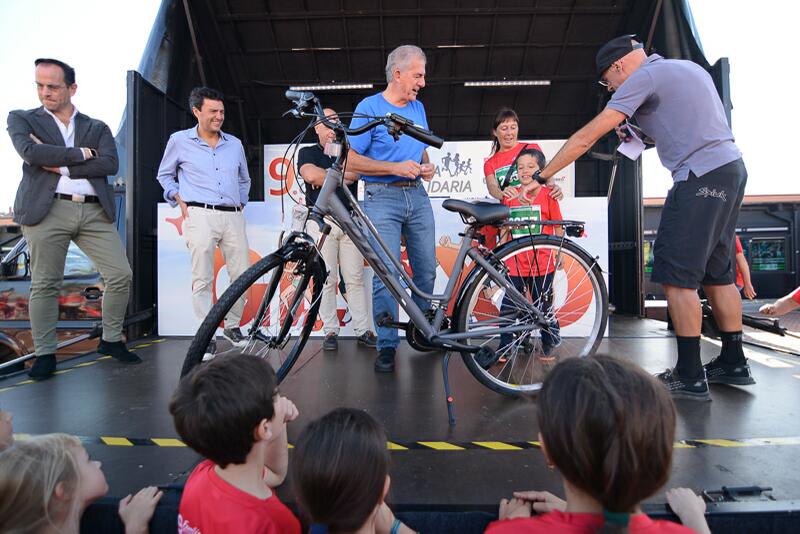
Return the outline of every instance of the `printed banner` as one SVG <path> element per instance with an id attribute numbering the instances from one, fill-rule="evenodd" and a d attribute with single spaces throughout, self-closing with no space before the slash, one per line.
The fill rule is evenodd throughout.
<path id="1" fill-rule="evenodd" d="M 483 163 L 490 150 L 490 142 L 446 142 L 440 150 L 428 149 L 431 160 L 436 167 L 434 180 L 426 184 L 433 207 L 436 224 L 435 232 L 437 264 L 436 294 L 443 291 L 452 270 L 464 225 L 458 214 L 445 211 L 440 205 L 446 198 L 479 199 L 489 197 L 483 178 Z M 158 204 L 158 325 L 160 335 L 193 335 L 201 321 L 192 313 L 190 254 L 182 235 L 182 220 L 179 208 Z M 291 228 L 293 206 L 304 201 L 303 188 L 292 162 L 297 154 L 287 152 L 288 145 L 264 145 L 265 202 L 250 202 L 244 211 L 250 248 L 251 263 L 272 252 L 277 248 L 281 231 Z M 605 270 L 608 263 L 606 198 L 574 198 L 574 167 L 570 166 L 559 174 L 557 181 L 566 195 L 560 207 L 565 218 L 585 221 L 587 236 L 576 241 L 598 259 Z M 352 336 L 351 316 L 341 282 L 337 288 L 337 304 L 341 336 Z M 222 254 L 218 249 L 215 263 L 214 296 L 221 295 L 230 283 Z M 372 269 L 365 267 L 364 287 L 371 318 Z M 563 143 L 559 141 L 537 141 L 548 158 L 553 156 Z M 251 320 L 256 303 L 247 303 L 242 324 Z M 322 321 L 317 321 L 313 335 L 322 336 Z M 407 258 L 403 257 L 406 268 L 410 270 Z"/>
<path id="2" fill-rule="evenodd" d="M 430 198 L 484 199 L 489 197 L 483 174 L 483 166 L 490 153 L 491 141 L 455 141 L 444 143 L 441 149 L 427 148 L 428 156 L 435 167 L 434 178 L 424 184 Z M 304 184 L 298 183 L 296 164 L 296 151 L 285 144 L 264 145 L 265 198 L 276 198 L 287 194 L 295 198 L 302 198 Z M 566 198 L 574 197 L 574 164 L 571 164 L 553 177 L 554 182 L 561 187 Z M 564 140 L 542 140 L 529 142 L 539 144 L 548 161 L 554 156 L 564 143 Z"/>

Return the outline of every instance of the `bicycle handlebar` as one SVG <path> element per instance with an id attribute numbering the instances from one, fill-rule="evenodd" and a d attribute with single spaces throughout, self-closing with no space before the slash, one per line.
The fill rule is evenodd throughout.
<path id="1" fill-rule="evenodd" d="M 429 130 L 422 128 L 406 118 L 396 114 L 388 114 L 384 117 L 376 117 L 372 120 L 356 128 L 349 128 L 338 122 L 330 121 L 324 114 L 321 102 L 312 92 L 287 90 L 284 96 L 295 104 L 296 112 L 290 113 L 297 117 L 304 116 L 303 112 L 311 102 L 314 106 L 313 115 L 319 120 L 332 129 L 341 131 L 347 135 L 359 135 L 379 125 L 384 125 L 396 139 L 399 133 L 404 133 L 426 145 L 441 148 L 445 140 Z"/>
<path id="2" fill-rule="evenodd" d="M 429 130 L 423 129 L 404 117 L 393 113 L 387 116 L 387 118 L 401 127 L 399 129 L 411 137 L 427 145 L 440 149 L 444 142 L 444 140 L 434 134 Z"/>

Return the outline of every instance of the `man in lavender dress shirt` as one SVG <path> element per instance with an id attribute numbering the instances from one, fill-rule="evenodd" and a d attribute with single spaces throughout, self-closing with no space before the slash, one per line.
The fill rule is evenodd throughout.
<path id="1" fill-rule="evenodd" d="M 190 109 L 198 121 L 197 126 L 171 134 L 156 177 L 164 189 L 164 198 L 173 206 L 180 206 L 183 218 L 183 230 L 187 245 L 191 252 L 192 274 L 192 298 L 195 315 L 201 320 L 205 318 L 213 303 L 214 258 L 217 245 L 221 249 L 231 281 L 237 278 L 249 267 L 249 248 L 245 230 L 243 210 L 247 203 L 251 182 L 242 144 L 239 139 L 221 130 L 225 113 L 222 93 L 204 86 L 192 89 L 189 100 Z M 239 328 L 245 302 L 243 296 L 231 309 L 225 319 L 223 336 L 235 345 L 242 345 L 245 340 Z M 207 350 L 205 359 L 211 359 L 216 349 L 216 342 L 212 340 Z"/>

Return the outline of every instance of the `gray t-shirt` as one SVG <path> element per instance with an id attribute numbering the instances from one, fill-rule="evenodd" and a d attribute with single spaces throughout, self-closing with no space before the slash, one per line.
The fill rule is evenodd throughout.
<path id="1" fill-rule="evenodd" d="M 662 164 L 671 171 L 674 182 L 685 181 L 691 171 L 699 177 L 721 166 L 741 158 L 741 153 L 735 144 L 733 135 L 727 123 L 723 107 L 710 75 L 700 66 L 690 61 L 665 59 L 657 54 L 651 54 L 642 64 L 614 93 L 607 106 L 623 113 L 637 125 L 653 141 Z"/>

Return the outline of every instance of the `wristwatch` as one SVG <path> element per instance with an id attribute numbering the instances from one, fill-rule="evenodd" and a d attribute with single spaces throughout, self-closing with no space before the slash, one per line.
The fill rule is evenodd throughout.
<path id="1" fill-rule="evenodd" d="M 543 185 L 545 185 L 548 181 L 548 179 L 546 178 L 541 177 L 541 172 L 542 171 L 538 170 L 533 174 L 533 179 L 534 179 L 539 183 Z"/>

